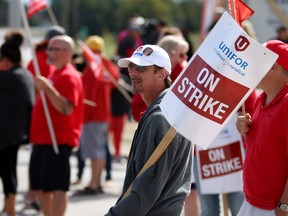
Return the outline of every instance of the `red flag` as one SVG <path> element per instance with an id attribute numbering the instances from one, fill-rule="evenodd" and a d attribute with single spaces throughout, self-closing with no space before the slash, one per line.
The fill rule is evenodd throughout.
<path id="1" fill-rule="evenodd" d="M 114 63 L 107 59 L 108 58 L 102 57 L 102 64 L 105 71 L 106 72 L 114 79 L 117 80 L 119 79 L 119 70 Z"/>
<path id="2" fill-rule="evenodd" d="M 94 72 L 96 79 L 99 79 L 102 75 L 102 70 L 98 62 L 101 61 L 98 56 L 94 54 L 90 48 L 83 42 L 79 40 L 78 42 L 80 46 L 82 49 L 83 53 L 89 64 L 91 68 Z"/>
<path id="3" fill-rule="evenodd" d="M 47 7 L 46 2 L 45 0 L 30 0 L 29 3 L 27 11 L 27 15 L 29 19 L 30 18 L 35 14 Z"/>
<path id="4" fill-rule="evenodd" d="M 237 23 L 241 26 L 241 22 L 249 18 L 254 12 L 251 8 L 246 5 L 242 0 L 228 0 L 230 13 Z"/>

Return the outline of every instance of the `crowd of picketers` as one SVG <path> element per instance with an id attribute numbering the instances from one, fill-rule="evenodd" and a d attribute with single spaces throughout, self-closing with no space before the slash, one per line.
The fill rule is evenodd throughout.
<path id="1" fill-rule="evenodd" d="M 45 216 L 64 215 L 68 203 L 66 194 L 71 184 L 80 184 L 86 160 L 90 160 L 91 179 L 87 186 L 74 192 L 74 196 L 98 195 L 106 192 L 102 180 L 113 181 L 111 166 L 112 162 L 127 162 L 127 169 L 122 193 L 116 204 L 109 210 L 108 215 L 180 215 L 184 206 L 186 216 L 205 215 L 220 215 L 220 207 L 219 194 L 201 194 L 198 175 L 192 176 L 192 165 L 193 155 L 191 143 L 178 133 L 161 158 L 150 168 L 138 178 L 135 178 L 169 127 L 159 108 L 159 104 L 169 87 L 183 70 L 194 53 L 193 45 L 185 29 L 168 26 L 164 21 L 136 16 L 130 18 L 126 28 L 117 35 L 117 50 L 112 58 L 108 59 L 105 55 L 105 41 L 100 35 L 91 35 L 84 39 L 84 45 L 76 52 L 74 40 L 66 34 L 65 29 L 59 26 L 52 26 L 48 28 L 43 40 L 35 45 L 35 54 L 26 67 L 22 63 L 20 47 L 25 38 L 24 33 L 17 29 L 7 31 L 0 51 L 0 98 L 2 102 L 0 109 L 2 115 L 0 122 L 0 176 L 2 180 L 5 200 L 1 215 L 16 216 L 15 205 L 17 189 L 17 154 L 21 145 L 28 144 L 32 146 L 29 168 L 29 187 L 26 194 L 27 205 L 43 212 Z M 281 26 L 277 31 L 277 38 L 267 42 L 266 47 L 279 55 L 278 60 L 258 86 L 264 91 L 259 96 L 254 94 L 250 104 L 249 113 L 238 118 L 237 125 L 238 132 L 246 137 L 246 157 L 244 165 L 244 192 L 239 191 L 228 194 L 228 203 L 232 215 L 256 215 L 251 212 L 255 211 L 260 215 L 288 215 L 288 166 L 288 146 L 287 131 L 288 123 L 284 115 L 288 108 L 287 104 L 288 45 L 287 29 Z M 123 157 L 121 150 L 123 130 L 128 120 L 139 123 L 133 139 L 129 157 Z M 70 170 L 69 157 L 77 149 L 78 174 L 75 182 L 70 182 Z M 106 177 L 102 177 L 103 169 L 106 169 Z"/>

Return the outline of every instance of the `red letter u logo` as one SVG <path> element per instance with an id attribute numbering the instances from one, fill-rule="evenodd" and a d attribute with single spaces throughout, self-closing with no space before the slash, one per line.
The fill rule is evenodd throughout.
<path id="1" fill-rule="evenodd" d="M 234 45 L 237 52 L 238 51 L 243 51 L 247 49 L 247 48 L 250 44 L 249 40 L 245 37 L 241 35 L 242 36 L 239 36 L 237 40 L 236 40 Z"/>

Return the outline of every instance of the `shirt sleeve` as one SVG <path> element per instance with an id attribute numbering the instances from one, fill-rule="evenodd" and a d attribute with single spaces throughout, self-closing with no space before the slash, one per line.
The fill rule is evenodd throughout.
<path id="1" fill-rule="evenodd" d="M 282 130 L 283 128 L 282 132 L 284 139 L 284 141 L 286 149 L 286 153 L 288 156 L 288 132 L 287 134 L 288 128 L 288 118 L 286 117 L 284 117 L 288 111 L 288 103 L 286 103 L 285 110 L 283 113 L 284 114 L 282 119 L 283 121 L 282 126 L 283 124 Z"/>
<path id="2" fill-rule="evenodd" d="M 56 88 L 62 96 L 69 100 L 73 105 L 74 106 L 78 103 L 80 91 L 79 90 L 80 87 L 79 87 L 81 80 L 79 76 L 79 78 L 76 76 L 66 76 L 68 75 L 61 77 L 61 81 L 57 84 Z"/>

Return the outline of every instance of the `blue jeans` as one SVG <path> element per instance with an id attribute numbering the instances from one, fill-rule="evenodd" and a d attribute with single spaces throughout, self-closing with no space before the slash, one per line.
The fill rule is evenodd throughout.
<path id="1" fill-rule="evenodd" d="M 78 180 L 81 180 L 82 178 L 83 173 L 85 165 L 85 161 L 83 158 L 82 160 L 80 148 L 78 148 L 77 153 L 77 166 L 78 170 L 77 175 Z"/>
<path id="2" fill-rule="evenodd" d="M 196 157 L 194 157 L 194 173 L 197 190 L 198 190 L 199 198 L 201 206 L 201 216 L 220 216 L 220 205 L 221 201 L 220 198 L 220 194 L 201 194 L 198 170 Z M 241 206 L 244 199 L 244 193 L 242 192 L 235 192 L 231 193 L 227 193 L 227 200 L 229 208 L 231 212 L 232 216 L 236 216 Z"/>

